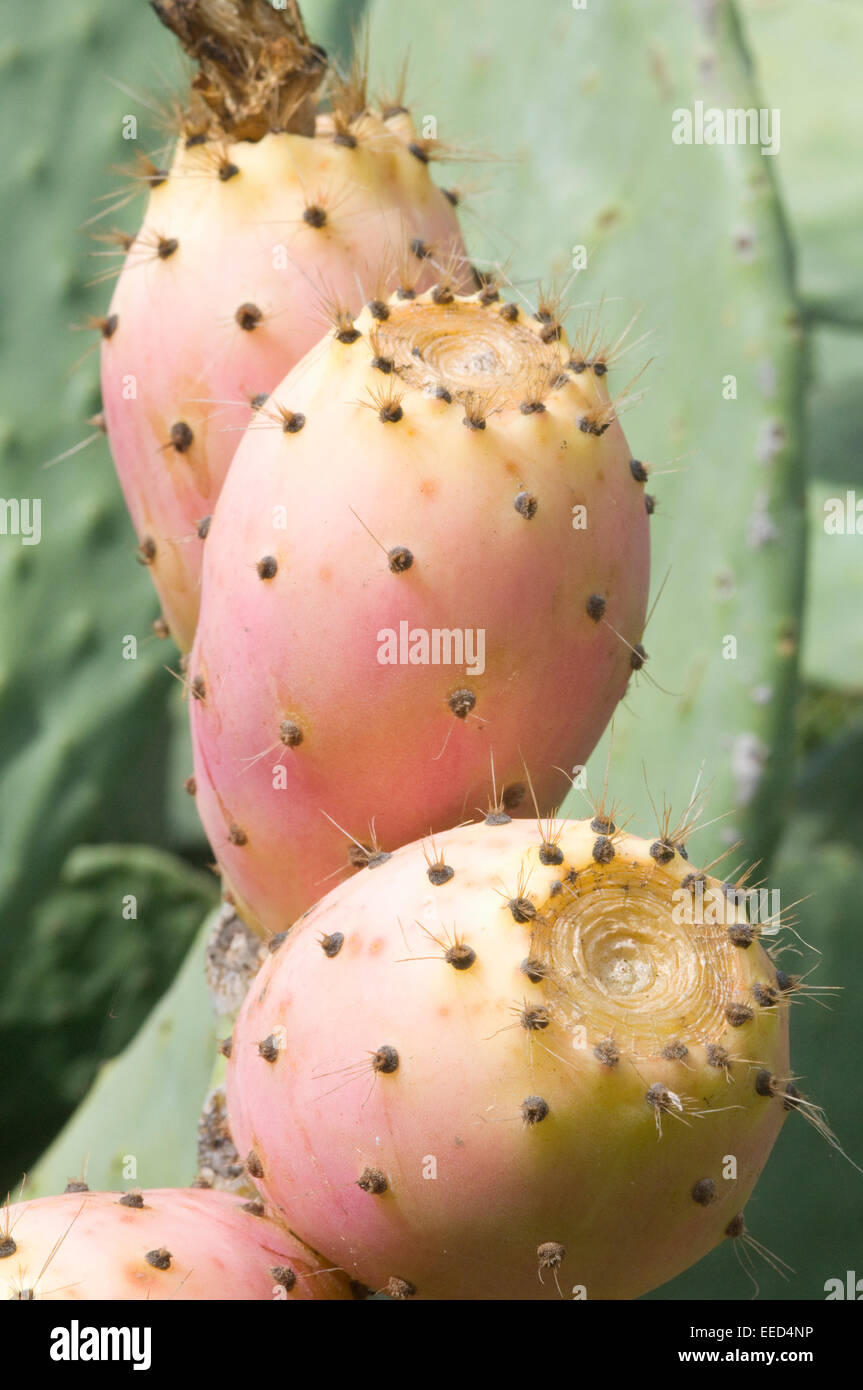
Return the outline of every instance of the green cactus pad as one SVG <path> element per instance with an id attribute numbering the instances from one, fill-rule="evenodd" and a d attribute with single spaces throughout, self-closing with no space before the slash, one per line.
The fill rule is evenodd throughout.
<path id="1" fill-rule="evenodd" d="M 89 1007 L 61 1008 L 54 970 L 58 948 L 49 925 L 62 868 L 74 845 L 104 839 L 160 841 L 166 706 L 174 684 L 161 668 L 170 656 L 148 631 L 155 610 L 147 582 L 134 560 L 135 542 L 103 439 L 45 470 L 40 465 L 96 432 L 84 422 L 99 408 L 96 352 L 74 372 L 73 365 L 98 339 L 98 333 L 68 331 L 104 310 L 106 288 L 88 290 L 84 283 L 107 263 L 92 259 L 84 223 L 104 205 L 95 200 L 118 182 L 106 171 L 110 164 L 129 160 L 136 146 L 120 136 L 123 115 L 141 108 L 109 81 L 133 74 L 132 54 L 155 26 L 143 6 L 125 6 L 121 24 L 109 0 L 59 6 L 46 25 L 25 5 L 6 15 L 0 63 L 7 106 L 0 171 L 5 213 L 0 229 L 0 254 L 7 284 L 0 378 L 0 462 L 3 497 L 41 501 L 41 540 L 28 546 L 19 535 L 0 534 L 0 712 L 5 734 L 0 786 L 3 809 L 0 858 L 0 964 L 4 986 L 0 1017 L 0 1048 L 20 1061 L 6 1072 L 0 1116 L 13 1171 L 36 1152 L 86 1084 L 88 1033 L 100 1034 L 106 999 L 83 990 Z M 86 908 L 62 925 L 63 950 L 88 950 L 93 915 Z M 169 978 L 174 960 L 152 970 L 144 1010 Z M 106 952 L 104 968 L 120 967 L 122 944 L 107 941 L 106 921 L 97 935 Z M 117 1029 L 117 1047 L 132 1033 L 140 1017 L 133 1012 Z M 123 659 L 124 638 L 138 639 L 138 659 Z M 138 215 L 133 205 L 114 219 Z"/>
<path id="2" fill-rule="evenodd" d="M 863 334 L 822 327 L 813 335 L 813 388 L 809 402 L 808 429 L 810 452 L 810 478 L 808 496 L 810 558 L 802 655 L 803 675 L 810 682 L 863 695 L 863 630 L 850 619 L 855 598 L 863 592 L 863 470 L 860 459 L 860 440 L 863 435 Z"/>
<path id="3" fill-rule="evenodd" d="M 578 246 L 587 247 L 587 267 L 571 285 L 571 300 L 601 311 L 611 339 L 640 310 L 629 338 L 651 333 L 608 374 L 612 393 L 622 390 L 650 355 L 655 360 L 638 384 L 646 398 L 622 420 L 636 457 L 655 467 L 646 489 L 658 498 L 653 523 L 655 592 L 672 569 L 644 642 L 650 658 L 615 721 L 612 782 L 640 826 L 651 823 L 642 762 L 652 793 L 682 813 L 703 763 L 711 816 L 727 817 L 697 837 L 697 854 L 705 861 L 744 835 L 749 858 L 766 856 L 782 824 L 802 589 L 804 528 L 801 435 L 803 339 L 793 294 L 785 230 L 774 188 L 772 160 L 755 146 L 674 144 L 672 113 L 699 101 L 722 108 L 760 106 L 732 5 L 676 7 L 645 0 L 527 12 L 521 4 L 469 2 L 460 6 L 424 6 L 412 13 L 411 40 L 434 100 L 414 112 L 441 115 L 440 135 L 470 131 L 473 142 L 512 163 L 483 172 L 488 191 L 464 217 L 480 265 L 510 257 L 509 273 L 529 297 L 538 266 L 569 278 Z M 402 39 L 397 0 L 372 3 L 372 51 L 381 72 L 395 71 Z M 588 772 L 591 791 L 601 791 L 606 755 L 602 744 Z M 728 376 L 736 377 L 736 400 L 722 397 Z M 722 656 L 728 637 L 737 639 L 736 658 Z M 571 814 L 584 814 L 584 799 L 569 799 Z M 472 183 L 478 172 L 470 163 L 459 174 Z"/>
<path id="4" fill-rule="evenodd" d="M 175 981 L 147 1019 L 137 1036 L 119 1057 L 105 1063 L 84 1102 L 27 1179 L 25 1196 L 39 1196 L 62 1191 L 68 1181 L 84 1173 L 92 1190 L 139 1186 L 152 1187 L 190 1184 L 196 1173 L 196 1125 L 212 1070 L 216 1044 L 216 1027 L 204 978 L 206 946 L 215 915 L 204 922 Z"/>
<path id="5" fill-rule="evenodd" d="M 216 898 L 216 881 L 162 851 L 141 847 L 105 845 L 79 848 L 71 854 L 53 888 L 35 908 L 29 926 L 30 951 L 21 960 L 14 987 L 32 1007 L 25 1024 L 14 1012 L 11 992 L 5 991 L 7 1056 L 14 1060 L 5 1068 L 4 1105 L 15 1113 L 6 1130 L 0 1185 L 11 1183 L 42 1148 L 44 1126 L 52 1123 L 55 1131 L 86 1091 L 100 1061 L 117 1053 L 136 1033 L 154 1001 L 167 988 L 204 913 Z"/>
<path id="6" fill-rule="evenodd" d="M 863 8 L 854 0 L 831 0 L 831 4 L 812 4 L 805 0 L 741 0 L 740 6 L 748 44 L 757 63 L 764 102 L 781 111 L 781 155 L 775 162 L 797 249 L 801 297 L 808 312 L 816 318 L 863 326 L 863 285 L 860 274 L 859 228 L 863 219 L 863 183 L 858 174 L 863 156 L 863 91 L 859 79 L 859 57 L 863 44 Z"/>

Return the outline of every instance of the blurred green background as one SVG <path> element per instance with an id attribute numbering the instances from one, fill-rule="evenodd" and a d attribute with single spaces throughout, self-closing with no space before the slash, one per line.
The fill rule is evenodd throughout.
<path id="1" fill-rule="evenodd" d="M 433 116 L 454 150 L 439 176 L 464 190 L 464 230 L 479 265 L 505 263 L 518 291 L 535 299 L 537 277 L 569 284 L 573 326 L 599 308 L 612 336 L 637 315 L 629 340 L 650 334 L 614 368 L 617 391 L 652 357 L 625 425 L 634 453 L 654 467 L 654 592 L 668 575 L 645 639 L 651 659 L 616 717 L 610 781 L 646 835 L 655 827 L 646 788 L 682 812 L 701 768 L 710 799 L 691 854 L 706 862 L 746 836 L 727 866 L 758 859 L 787 904 L 801 898 L 800 933 L 812 947 L 781 961 L 845 989 L 829 1005 L 793 1006 L 793 1062 L 854 1160 L 863 1164 L 863 1120 L 855 1071 L 861 1043 L 863 852 L 863 535 L 825 533 L 824 500 L 863 486 L 863 290 L 858 239 L 863 217 L 863 94 L 856 63 L 863 46 L 863 7 L 854 0 L 602 0 L 546 0 L 541 8 L 513 0 L 306 0 L 309 29 L 335 55 L 349 53 L 351 24 L 370 18 L 374 75 L 392 84 L 410 50 L 409 100 L 416 119 Z M 111 285 L 87 286 L 111 262 L 92 258 L 87 226 L 137 228 L 141 199 L 115 207 L 113 166 L 131 160 L 122 118 L 136 115 L 142 152 L 166 146 L 157 113 L 183 81 L 183 63 L 143 0 L 67 0 L 36 20 L 27 0 L 13 0 L 0 44 L 3 317 L 0 321 L 0 493 L 43 500 L 40 545 L 0 535 L 0 1142 L 2 1190 L 31 1168 L 96 1080 L 89 1100 L 32 1174 L 31 1193 L 58 1187 L 87 1163 L 91 1184 L 116 1180 L 118 1155 L 135 1152 L 142 1186 L 188 1181 L 194 1174 L 194 1126 L 209 1074 L 213 1026 L 202 978 L 203 920 L 217 897 L 207 849 L 182 783 L 191 762 L 175 650 L 149 632 L 157 611 L 102 437 L 46 469 L 44 465 L 94 433 L 84 422 L 99 409 L 96 335 L 72 330 L 106 308 Z M 810 1299 L 861 1259 L 863 1176 L 792 1114 L 746 1213 L 751 1232 L 795 1268 L 786 1284 L 755 1256 L 761 1296 Z M 774 158 L 751 146 L 674 146 L 671 112 L 699 100 L 709 106 L 778 108 L 782 146 Z M 651 1298 L 749 1298 L 753 1288 L 729 1244 Z M 590 784 L 602 783 L 605 741 L 593 759 Z M 587 268 L 571 276 L 578 246 L 587 248 Z M 737 638 L 736 660 L 721 655 L 726 636 Z M 136 659 L 122 655 L 129 634 L 139 639 Z M 722 395 L 727 377 L 736 377 L 736 399 Z"/>

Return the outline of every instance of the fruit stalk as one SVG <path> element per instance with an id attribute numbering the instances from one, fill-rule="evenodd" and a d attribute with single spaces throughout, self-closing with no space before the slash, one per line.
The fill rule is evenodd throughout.
<path id="1" fill-rule="evenodd" d="M 315 94 L 328 71 L 325 50 L 310 42 L 296 0 L 289 0 L 277 10 L 265 0 L 151 0 L 152 7 L 161 22 L 175 34 L 186 51 L 199 67 L 192 89 L 211 111 L 221 133 L 234 140 L 258 140 L 270 131 L 279 130 L 310 136 L 315 132 Z"/>

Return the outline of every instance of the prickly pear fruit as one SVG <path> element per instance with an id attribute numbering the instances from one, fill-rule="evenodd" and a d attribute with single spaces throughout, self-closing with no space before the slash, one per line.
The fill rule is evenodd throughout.
<path id="1" fill-rule="evenodd" d="M 721 924 L 692 925 L 692 904 L 706 888 L 726 902 L 722 885 L 692 869 L 678 841 L 637 839 L 602 812 L 591 821 L 467 825 L 431 845 L 416 843 L 396 851 L 384 866 L 334 889 L 296 926 L 260 969 L 235 1025 L 227 1082 L 231 1130 L 265 1197 L 296 1232 L 376 1290 L 431 1299 L 633 1298 L 671 1278 L 744 1226 L 740 1215 L 787 1113 L 782 1081 L 788 1074 L 787 1006 L 773 965 L 732 892 Z"/>
<path id="2" fill-rule="evenodd" d="M 522 755 L 530 761 L 540 802 L 549 804 L 562 779 L 552 764 L 584 763 L 645 654 L 640 645 L 648 590 L 649 544 L 642 466 L 633 462 L 601 374 L 572 359 L 560 324 L 500 302 L 494 288 L 461 298 L 444 280 L 423 295 L 370 304 L 350 327 L 320 343 L 279 387 L 238 449 L 207 539 L 201 620 L 189 668 L 197 807 L 237 907 L 250 923 L 278 933 L 320 896 L 335 874 L 380 862 L 380 850 L 462 821 L 486 795 L 492 753 L 505 811 L 529 812 Z"/>
<path id="3" fill-rule="evenodd" d="M 264 1204 L 205 1189 L 164 1189 L 124 1194 L 75 1190 L 6 1207 L 0 1220 L 0 1288 L 4 1297 L 15 1300 L 164 1300 L 347 1299 L 353 1296 L 348 1278 L 332 1269 L 262 1212 Z"/>
<path id="4" fill-rule="evenodd" d="M 429 144 L 419 139 L 405 110 L 372 110 L 361 74 L 335 88 L 332 112 L 315 116 L 309 93 L 324 74 L 325 62 L 288 10 L 275 11 L 259 0 L 243 5 L 205 0 L 186 15 L 182 4 L 156 6 L 201 66 L 214 110 L 200 102 L 182 117 L 181 138 L 171 167 L 143 174 L 151 190 L 143 224 L 136 237 L 118 237 L 126 258 L 102 332 L 102 389 L 109 442 L 139 542 L 138 558 L 150 569 L 171 634 L 184 651 L 191 645 L 198 611 L 203 537 L 241 431 L 270 391 L 326 330 L 325 298 L 347 311 L 359 309 L 363 293 L 394 285 L 394 268 L 403 247 L 414 247 L 418 282 L 432 283 L 434 262 L 460 255 L 462 246 L 453 202 L 429 176 Z M 238 91 L 236 79 L 218 68 L 216 43 L 203 43 L 208 28 L 255 72 L 251 90 Z M 262 63 L 282 63 L 270 86 L 261 83 Z M 284 61 L 284 37 L 298 36 L 296 48 Z M 236 30 L 224 35 L 218 26 L 233 22 Z"/>

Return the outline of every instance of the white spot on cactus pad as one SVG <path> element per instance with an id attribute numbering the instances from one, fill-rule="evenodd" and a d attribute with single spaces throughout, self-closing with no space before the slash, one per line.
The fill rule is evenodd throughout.
<path id="1" fill-rule="evenodd" d="M 749 804 L 756 792 L 762 778 L 769 753 L 767 746 L 753 732 L 743 732 L 733 739 L 731 754 L 732 772 L 735 782 L 738 803 L 742 806 Z"/>
<path id="2" fill-rule="evenodd" d="M 778 528 L 769 513 L 769 495 L 765 492 L 759 492 L 753 500 L 752 509 L 747 521 L 747 543 L 750 549 L 758 549 L 771 542 L 775 542 L 779 537 Z"/>

